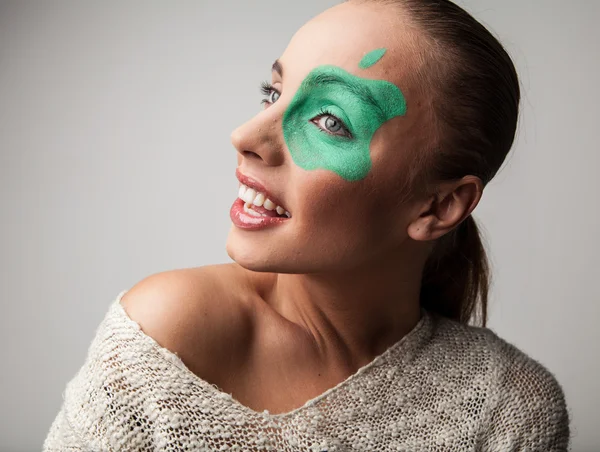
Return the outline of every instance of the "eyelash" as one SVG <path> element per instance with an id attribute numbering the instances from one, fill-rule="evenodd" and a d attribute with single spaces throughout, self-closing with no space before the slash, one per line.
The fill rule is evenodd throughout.
<path id="1" fill-rule="evenodd" d="M 329 135 L 332 135 L 341 137 L 352 138 L 352 136 L 347 127 L 345 126 L 343 121 L 329 111 L 325 107 L 321 107 L 321 108 L 316 118 L 319 118 L 323 116 L 330 116 L 340 123 L 345 133 L 344 135 L 340 135 L 329 132 L 324 130 L 320 127 L 318 127 L 318 130 Z M 273 86 L 273 85 L 266 81 L 262 81 L 260 85 L 260 90 L 263 95 L 268 96 L 274 91 L 281 95 Z M 267 98 L 261 100 L 261 105 L 264 104 L 270 103 Z"/>
<path id="2" fill-rule="evenodd" d="M 273 86 L 273 85 L 266 81 L 262 81 L 260 85 L 260 90 L 263 95 L 268 96 L 270 95 L 272 91 L 274 91 L 278 92 Z M 261 101 L 261 105 L 267 103 L 269 103 L 268 99 L 262 99 Z"/>

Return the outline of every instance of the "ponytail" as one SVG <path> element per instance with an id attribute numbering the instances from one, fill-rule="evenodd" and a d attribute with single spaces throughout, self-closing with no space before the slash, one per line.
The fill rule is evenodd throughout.
<path id="1" fill-rule="evenodd" d="M 420 305 L 430 311 L 465 324 L 469 323 L 479 309 L 479 323 L 485 328 L 487 320 L 488 291 L 490 283 L 488 259 L 474 218 L 470 214 L 457 228 L 439 239 L 425 265 L 422 281 L 420 297 Z"/>

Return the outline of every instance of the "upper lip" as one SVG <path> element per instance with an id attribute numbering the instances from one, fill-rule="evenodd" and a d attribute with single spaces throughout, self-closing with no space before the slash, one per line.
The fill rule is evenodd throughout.
<path id="1" fill-rule="evenodd" d="M 288 210 L 278 197 L 273 194 L 270 190 L 265 187 L 265 185 L 252 177 L 244 175 L 239 168 L 236 168 L 236 177 L 241 183 L 262 193 L 275 204 L 281 207 L 289 212 Z"/>

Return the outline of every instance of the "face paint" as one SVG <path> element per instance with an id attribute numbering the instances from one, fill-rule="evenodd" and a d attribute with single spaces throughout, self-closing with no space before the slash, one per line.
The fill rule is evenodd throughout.
<path id="1" fill-rule="evenodd" d="M 383 56 L 386 51 L 385 47 L 380 49 L 377 49 L 370 52 L 363 57 L 359 64 L 359 68 L 365 69 L 370 67 L 376 63 Z"/>
<path id="2" fill-rule="evenodd" d="M 312 70 L 301 83 L 295 95 L 283 116 L 283 135 L 294 162 L 303 169 L 310 170 L 321 168 L 332 171 L 348 181 L 360 180 L 366 176 L 371 168 L 370 143 L 377 129 L 387 120 L 406 114 L 406 102 L 404 96 L 397 86 L 385 80 L 375 80 L 358 77 L 337 66 L 329 65 L 321 65 Z M 312 120 L 320 116 L 326 116 L 325 111 L 339 118 L 352 136 L 342 136 L 325 131 Z M 366 55 L 361 62 L 367 60 L 366 64 L 374 64 L 383 54 L 379 49 Z"/>

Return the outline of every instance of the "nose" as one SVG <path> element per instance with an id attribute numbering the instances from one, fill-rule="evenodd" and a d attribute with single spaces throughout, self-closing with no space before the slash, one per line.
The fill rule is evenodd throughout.
<path id="1" fill-rule="evenodd" d="M 238 164 L 245 158 L 261 161 L 270 166 L 277 166 L 282 164 L 285 159 L 285 148 L 283 141 L 282 129 L 279 115 L 274 111 L 269 111 L 274 107 L 272 106 L 258 114 L 253 118 L 233 130 L 231 134 L 231 142 L 238 152 Z"/>

